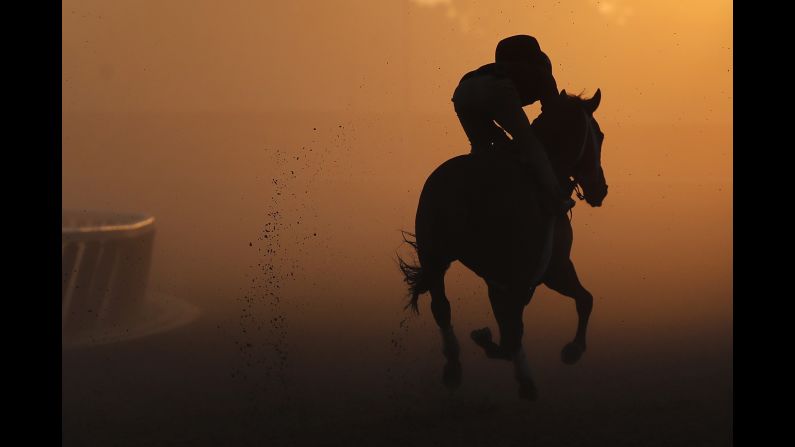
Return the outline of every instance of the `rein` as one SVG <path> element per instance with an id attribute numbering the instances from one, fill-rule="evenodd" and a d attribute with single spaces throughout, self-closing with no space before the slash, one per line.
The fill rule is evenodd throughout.
<path id="1" fill-rule="evenodd" d="M 585 129 L 583 142 L 581 146 L 577 157 L 574 162 L 575 167 L 581 160 L 585 153 L 586 146 L 589 140 L 596 141 L 596 137 L 594 133 L 593 126 L 591 126 L 590 120 L 583 109 L 582 113 L 585 119 L 584 122 Z M 577 199 L 581 201 L 585 199 L 584 195 L 577 180 L 574 180 L 574 191 Z M 571 222 L 573 218 L 573 208 L 571 208 L 567 214 L 569 214 L 569 221 Z"/>

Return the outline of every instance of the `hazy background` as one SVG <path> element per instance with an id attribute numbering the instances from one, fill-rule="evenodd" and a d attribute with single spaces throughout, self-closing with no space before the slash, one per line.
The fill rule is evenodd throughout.
<path id="1" fill-rule="evenodd" d="M 150 212 L 158 221 L 150 288 L 189 301 L 202 309 L 200 321 L 176 331 L 145 339 L 64 353 L 64 437 L 68 445 L 197 445 L 239 445 L 254 439 L 273 443 L 442 445 L 452 431 L 473 444 L 488 444 L 497 431 L 507 446 L 531 440 L 544 445 L 599 445 L 725 445 L 730 437 L 732 296 L 732 7 L 729 1 L 460 1 L 456 0 L 372 1 L 63 1 L 63 203 L 65 208 Z M 573 93 L 603 91 L 602 104 L 595 115 L 605 135 L 603 162 L 610 191 L 603 208 L 575 207 L 573 258 L 583 283 L 596 297 L 587 353 L 576 367 L 561 365 L 557 352 L 574 334 L 576 315 L 573 302 L 541 287 L 525 313 L 525 340 L 543 400 L 533 405 L 517 402 L 510 367 L 484 359 L 467 337 L 470 329 L 495 325 L 482 282 L 458 264 L 446 276 L 455 325 L 464 349 L 464 385 L 451 396 L 438 383 L 442 362 L 438 337 L 425 297 L 420 317 L 404 320 L 405 289 L 393 257 L 404 252 L 399 229 L 412 229 L 417 198 L 425 178 L 440 162 L 469 150 L 449 100 L 462 74 L 492 60 L 496 42 L 512 34 L 533 34 L 552 60 L 558 87 Z M 539 112 L 536 105 L 525 108 L 532 119 Z"/>

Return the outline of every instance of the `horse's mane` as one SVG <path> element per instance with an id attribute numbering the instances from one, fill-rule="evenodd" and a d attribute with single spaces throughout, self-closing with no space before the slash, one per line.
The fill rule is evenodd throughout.
<path id="1" fill-rule="evenodd" d="M 573 101 L 578 101 L 583 102 L 588 100 L 592 98 L 586 98 L 583 96 L 585 91 L 585 89 L 578 94 L 572 94 L 567 92 L 565 96 L 568 100 Z"/>
<path id="2" fill-rule="evenodd" d="M 564 100 L 555 108 L 558 109 L 561 105 L 568 110 L 575 106 L 582 107 L 584 103 L 591 99 L 584 97 L 584 90 L 578 94 L 573 94 L 566 92 L 565 95 L 559 95 Z M 542 122 L 547 121 L 553 116 L 561 117 L 553 110 L 544 110 L 543 106 L 540 114 L 534 119 L 532 123 L 535 127 L 539 125 L 543 126 Z"/>
<path id="3" fill-rule="evenodd" d="M 584 90 L 577 94 L 572 94 L 567 92 L 566 93 L 564 89 L 565 95 L 559 95 L 564 101 L 563 103 L 566 105 L 573 105 L 582 106 L 586 102 L 592 99 L 592 97 L 584 97 L 585 90 Z"/>

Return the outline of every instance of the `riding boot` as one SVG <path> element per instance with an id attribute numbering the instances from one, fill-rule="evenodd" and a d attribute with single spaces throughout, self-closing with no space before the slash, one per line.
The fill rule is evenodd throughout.
<path id="1" fill-rule="evenodd" d="M 539 189 L 541 193 L 539 198 L 543 210 L 552 215 L 556 215 L 564 214 L 576 204 L 561 188 L 556 175 L 552 167 L 546 152 L 541 144 L 534 136 L 527 144 L 520 145 L 519 150 L 519 159 L 522 164 L 528 166 L 532 176 L 540 187 Z"/>

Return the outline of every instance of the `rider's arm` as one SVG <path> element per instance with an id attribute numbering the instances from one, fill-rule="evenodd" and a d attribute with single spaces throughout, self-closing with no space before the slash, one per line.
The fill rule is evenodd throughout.
<path id="1" fill-rule="evenodd" d="M 543 187 L 552 195 L 563 195 L 548 156 L 542 144 L 537 138 L 523 109 L 519 95 L 512 81 L 507 78 L 495 83 L 491 104 L 491 113 L 495 120 L 512 138 L 519 152 L 519 158 L 521 162 L 530 166 L 534 174 Z"/>
<path id="2" fill-rule="evenodd" d="M 523 109 L 519 95 L 512 81 L 508 79 L 502 79 L 495 83 L 491 98 L 491 114 L 499 126 L 509 134 L 520 150 L 520 160 L 528 161 L 528 152 L 539 152 L 546 156 L 546 152 L 534 133 L 529 120 Z"/>

